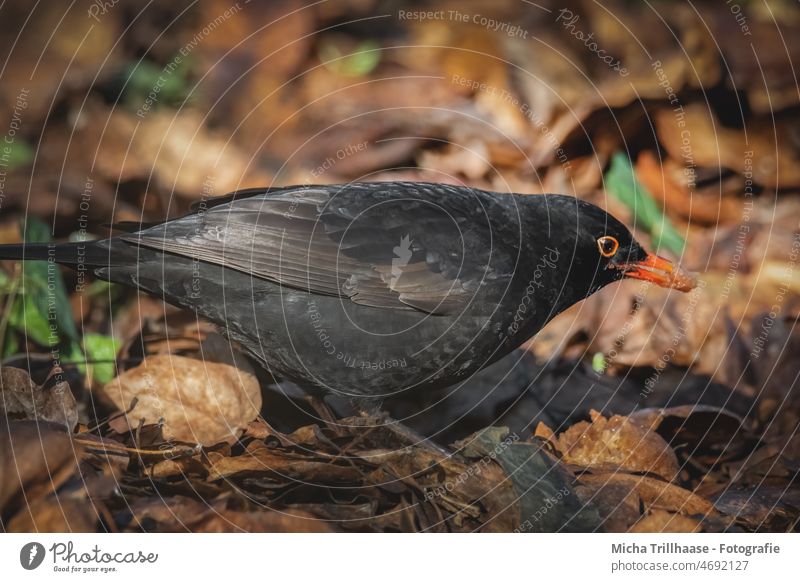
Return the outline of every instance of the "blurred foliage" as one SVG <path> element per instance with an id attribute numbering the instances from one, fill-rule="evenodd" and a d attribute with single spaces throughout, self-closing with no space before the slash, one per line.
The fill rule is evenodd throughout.
<path id="1" fill-rule="evenodd" d="M 93 362 L 90 368 L 94 380 L 104 384 L 112 380 L 116 375 L 116 367 L 115 363 L 116 355 L 122 344 L 112 337 L 95 333 L 89 333 L 84 335 L 82 344 L 84 352 L 88 361 Z"/>
<path id="2" fill-rule="evenodd" d="M 160 67 L 151 61 L 145 60 L 129 64 L 124 70 L 124 74 L 117 80 L 124 86 L 123 95 L 124 102 L 131 110 L 136 111 L 145 103 L 150 103 L 154 107 L 180 107 L 186 104 L 190 93 L 189 83 L 192 66 L 190 57 L 175 56 L 165 67 Z"/>
<path id="3" fill-rule="evenodd" d="M 381 50 L 379 44 L 372 40 L 365 40 L 359 44 L 351 54 L 344 54 L 340 47 L 332 40 L 328 39 L 320 44 L 319 53 L 320 59 L 326 68 L 339 75 L 350 77 L 362 77 L 371 73 L 379 64 L 381 57 Z"/>

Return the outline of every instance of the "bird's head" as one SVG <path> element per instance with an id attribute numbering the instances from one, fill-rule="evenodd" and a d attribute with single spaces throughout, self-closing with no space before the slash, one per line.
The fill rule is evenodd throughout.
<path id="1" fill-rule="evenodd" d="M 647 251 L 637 242 L 628 228 L 613 216 L 595 205 L 570 197 L 548 195 L 546 204 L 551 240 L 557 241 L 559 247 L 569 259 L 568 280 L 576 290 L 580 289 L 588 295 L 608 284 L 626 278 L 644 280 L 666 288 L 687 292 L 697 286 L 694 277 L 667 259 Z"/>

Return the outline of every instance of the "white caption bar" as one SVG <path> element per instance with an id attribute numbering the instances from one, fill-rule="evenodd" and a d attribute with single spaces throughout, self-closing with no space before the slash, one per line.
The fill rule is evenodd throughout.
<path id="1" fill-rule="evenodd" d="M 0 536 L 0 570 L 8 580 L 70 580 L 86 579 L 142 582 L 150 577 L 160 580 L 187 580 L 194 576 L 211 579 L 246 580 L 255 574 L 266 580 L 316 577 L 327 582 L 369 580 L 376 578 L 389 581 L 429 580 L 440 574 L 451 580 L 530 579 L 558 578 L 602 580 L 669 580 L 741 578 L 765 579 L 796 571 L 800 545 L 800 536 L 789 534 L 704 534 L 688 535 L 666 534 L 538 534 L 323 534 L 4 534 Z"/>

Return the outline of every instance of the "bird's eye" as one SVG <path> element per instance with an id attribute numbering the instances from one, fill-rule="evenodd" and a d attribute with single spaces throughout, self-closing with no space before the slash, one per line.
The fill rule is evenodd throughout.
<path id="1" fill-rule="evenodd" d="M 619 247 L 619 242 L 615 237 L 611 236 L 603 236 L 597 240 L 599 251 L 601 255 L 608 258 L 613 256 L 617 251 Z"/>

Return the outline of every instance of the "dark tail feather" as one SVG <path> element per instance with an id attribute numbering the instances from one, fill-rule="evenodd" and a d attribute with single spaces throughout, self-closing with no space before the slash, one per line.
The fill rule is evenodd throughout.
<path id="1" fill-rule="evenodd" d="M 51 261 L 73 267 L 83 266 L 88 267 L 112 266 L 112 246 L 111 241 L 107 240 L 70 243 L 32 243 L 0 245 L 0 260 L 36 260 Z"/>

